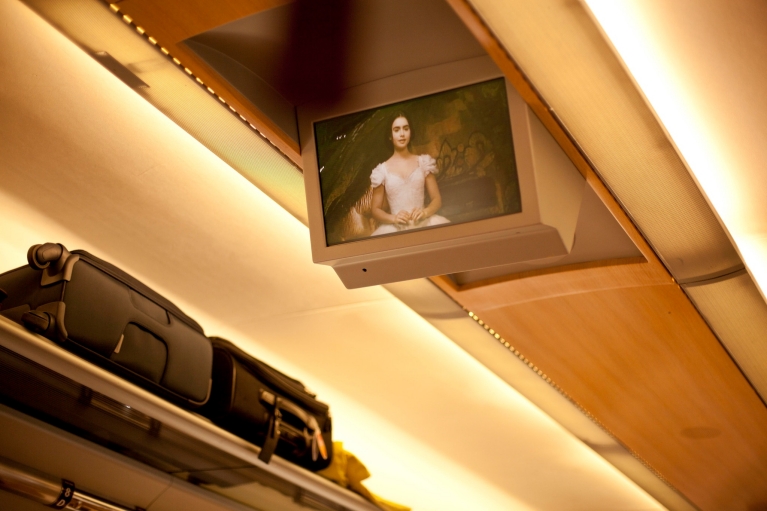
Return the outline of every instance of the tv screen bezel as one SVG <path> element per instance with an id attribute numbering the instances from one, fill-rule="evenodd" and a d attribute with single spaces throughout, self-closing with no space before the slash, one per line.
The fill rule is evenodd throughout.
<path id="1" fill-rule="evenodd" d="M 311 103 L 298 107 L 299 133 L 301 144 L 313 262 L 331 264 L 338 261 L 361 260 L 379 255 L 428 250 L 432 245 L 444 248 L 461 243 L 468 238 L 483 239 L 515 235 L 525 231 L 538 229 L 540 222 L 526 104 L 509 83 L 505 81 L 522 208 L 520 212 L 457 224 L 447 224 L 433 228 L 408 231 L 385 237 L 367 237 L 328 246 L 326 234 L 314 131 L 315 123 L 370 109 L 378 108 L 498 78 L 505 78 L 489 57 L 480 57 L 417 70 L 347 89 L 342 99 L 334 104 Z"/>

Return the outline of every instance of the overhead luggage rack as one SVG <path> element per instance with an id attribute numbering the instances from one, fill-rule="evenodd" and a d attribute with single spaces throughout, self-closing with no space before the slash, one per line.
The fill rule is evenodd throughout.
<path id="1" fill-rule="evenodd" d="M 138 461 L 155 469 L 249 506 L 261 509 L 268 503 L 271 509 L 315 509 L 325 511 L 369 511 L 380 509 L 354 493 L 278 457 L 274 457 L 268 465 L 258 460 L 259 448 L 219 428 L 204 418 L 179 408 L 120 378 L 71 354 L 48 340 L 31 333 L 5 318 L 0 317 L 0 402 L 38 420 Z"/>

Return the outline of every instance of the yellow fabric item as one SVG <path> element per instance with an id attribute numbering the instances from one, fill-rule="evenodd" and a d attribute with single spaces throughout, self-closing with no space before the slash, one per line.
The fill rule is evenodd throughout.
<path id="1" fill-rule="evenodd" d="M 343 487 L 352 490 L 377 505 L 385 511 L 411 511 L 411 508 L 387 500 L 377 496 L 370 492 L 361 482 L 370 477 L 370 473 L 361 461 L 353 454 L 343 449 L 343 442 L 333 442 L 333 458 L 330 465 L 317 473 L 326 478 L 333 481 Z"/>

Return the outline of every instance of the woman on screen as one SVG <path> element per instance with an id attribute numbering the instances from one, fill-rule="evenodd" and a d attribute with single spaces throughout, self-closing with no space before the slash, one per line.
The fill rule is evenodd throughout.
<path id="1" fill-rule="evenodd" d="M 449 220 L 436 214 L 442 206 L 441 197 L 435 175 L 438 171 L 435 160 L 427 154 L 415 155 L 410 152 L 411 126 L 405 113 L 396 113 L 388 125 L 388 138 L 394 151 L 391 157 L 374 168 L 370 177 L 373 188 L 372 209 L 372 216 L 380 225 L 370 236 L 399 232 L 403 230 L 420 228 L 449 223 Z M 388 203 L 390 212 L 383 210 L 384 197 Z M 425 206 L 425 194 L 429 196 L 429 203 Z"/>

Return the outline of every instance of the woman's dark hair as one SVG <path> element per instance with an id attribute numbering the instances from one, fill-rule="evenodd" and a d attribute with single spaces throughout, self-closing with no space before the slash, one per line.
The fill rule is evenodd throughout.
<path id="1" fill-rule="evenodd" d="M 384 107 L 371 112 L 363 112 L 339 128 L 324 134 L 325 144 L 318 144 L 318 148 L 334 146 L 334 150 L 323 153 L 322 160 L 324 168 L 321 184 L 326 229 L 328 240 L 341 240 L 344 226 L 344 218 L 348 215 L 350 210 L 371 188 L 370 178 L 372 170 L 379 164 L 391 157 L 393 152 L 393 145 L 390 139 L 392 124 L 399 117 L 405 117 L 410 124 L 411 138 L 408 148 L 411 149 L 413 130 L 411 117 L 405 112 Z M 339 134 L 348 134 L 348 139 L 339 144 L 331 144 Z"/>
<path id="2" fill-rule="evenodd" d="M 395 112 L 388 117 L 387 120 L 384 136 L 386 147 L 388 147 L 391 152 L 394 148 L 393 142 L 391 138 L 392 126 L 395 120 L 401 117 L 407 119 L 410 131 L 410 139 L 408 145 L 408 150 L 412 151 L 413 138 L 414 134 L 414 129 L 411 118 L 406 112 L 400 110 Z"/>

